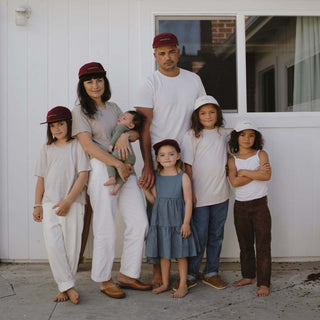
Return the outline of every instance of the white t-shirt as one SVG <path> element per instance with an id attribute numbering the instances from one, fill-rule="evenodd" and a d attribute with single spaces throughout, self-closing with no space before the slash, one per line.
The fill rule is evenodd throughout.
<path id="1" fill-rule="evenodd" d="M 193 187 L 197 202 L 196 207 L 202 207 L 221 203 L 227 200 L 230 196 L 230 190 L 227 180 L 225 167 L 227 163 L 227 139 L 225 130 L 222 128 L 209 130 L 202 130 L 199 138 L 194 137 L 194 131 L 191 129 L 185 134 L 182 145 L 182 160 L 187 164 L 192 165 L 193 179 Z"/>
<path id="2" fill-rule="evenodd" d="M 65 199 L 69 193 L 80 172 L 85 171 L 90 171 L 91 169 L 89 158 L 82 148 L 77 139 L 73 139 L 67 144 L 62 146 L 58 146 L 53 143 L 49 145 L 44 145 L 41 150 L 36 167 L 35 175 L 44 178 L 44 193 L 42 201 L 43 203 L 50 202 L 57 203 Z M 86 192 L 84 187 L 74 202 L 85 204 L 86 200 Z"/>
<path id="3" fill-rule="evenodd" d="M 235 199 L 239 201 L 247 201 L 261 198 L 267 195 L 268 188 L 267 185 L 267 181 L 254 180 L 249 183 L 245 185 L 235 188 Z M 234 156 L 235 161 L 235 165 L 238 171 L 242 169 L 247 170 L 258 170 L 260 166 L 259 150 L 256 154 L 246 159 L 241 159 Z"/>
<path id="4" fill-rule="evenodd" d="M 112 132 L 116 125 L 117 121 L 119 117 L 122 113 L 121 109 L 115 103 L 111 102 L 107 102 L 105 108 L 98 107 L 98 110 L 92 119 L 83 113 L 79 104 L 72 111 L 72 135 L 75 136 L 79 133 L 84 132 L 88 132 L 92 134 L 93 141 L 106 151 L 108 151 L 108 147 L 110 143 L 112 135 Z"/>
<path id="5" fill-rule="evenodd" d="M 152 145 L 164 139 L 174 139 L 181 143 L 184 135 L 190 127 L 190 122 L 195 100 L 199 97 L 206 94 L 203 85 L 199 76 L 192 72 L 180 68 L 180 72 L 178 76 L 174 77 L 168 77 L 157 71 L 151 76 L 147 78 L 146 82 L 140 90 L 135 107 L 153 108 L 153 117 L 150 132 Z"/>

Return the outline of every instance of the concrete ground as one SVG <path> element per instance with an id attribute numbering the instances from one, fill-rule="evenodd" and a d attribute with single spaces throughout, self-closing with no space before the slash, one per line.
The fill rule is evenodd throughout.
<path id="1" fill-rule="evenodd" d="M 69 301 L 55 304 L 52 300 L 57 292 L 48 264 L 0 264 L 0 320 L 20 320 L 24 319 L 41 320 L 61 320 L 72 319 L 81 320 L 124 319 L 155 320 L 168 319 L 172 320 L 189 319 L 217 319 L 272 320 L 276 319 L 289 320 L 295 320 L 320 319 L 320 281 L 318 277 L 311 281 L 305 281 L 310 273 L 320 273 L 320 262 L 307 263 L 273 263 L 271 295 L 263 298 L 255 298 L 256 286 L 252 285 L 240 288 L 233 287 L 232 282 L 240 278 L 239 263 L 221 263 L 221 277 L 229 284 L 225 290 L 216 290 L 200 282 L 196 287 L 192 288 L 187 296 L 182 299 L 172 299 L 170 291 L 156 296 L 149 292 L 126 290 L 127 298 L 119 300 L 110 298 L 99 292 L 99 287 L 90 278 L 90 264 L 81 265 L 77 277 L 77 289 L 81 296 L 79 305 L 74 305 Z M 150 265 L 144 264 L 141 279 L 147 282 L 151 282 L 152 270 Z M 173 283 L 178 277 L 177 264 L 173 263 L 171 279 Z M 115 263 L 113 276 L 115 280 L 119 264 Z"/>

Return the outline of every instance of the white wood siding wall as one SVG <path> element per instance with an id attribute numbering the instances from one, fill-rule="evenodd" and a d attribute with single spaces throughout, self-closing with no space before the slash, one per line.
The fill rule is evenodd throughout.
<path id="1" fill-rule="evenodd" d="M 276 14 L 309 15 L 320 14 L 320 1 L 268 1 L 268 13 L 265 1 L 234 0 L 230 1 L 207 0 L 151 1 L 125 0 L 45 0 L 11 1 L 0 0 L 0 105 L 0 145 L 1 149 L 0 176 L 0 260 L 37 260 L 46 258 L 42 235 L 42 226 L 33 222 L 32 215 L 35 182 L 34 169 L 40 147 L 45 141 L 46 129 L 38 124 L 45 119 L 47 110 L 57 105 L 75 106 L 77 75 L 80 66 L 86 62 L 99 61 L 106 67 L 112 90 L 112 100 L 125 110 L 132 106 L 137 89 L 142 80 L 154 70 L 151 44 L 154 33 L 154 15 L 159 14 L 218 14 L 243 16 L 247 14 L 271 15 Z M 273 170 L 269 196 L 273 222 L 272 256 L 285 259 L 318 259 L 320 255 L 318 247 L 320 240 L 320 216 L 319 212 L 320 172 L 319 159 L 320 113 L 305 114 L 258 114 L 249 116 L 261 127 L 266 140 L 266 149 L 270 154 Z M 237 258 L 239 253 L 233 222 L 231 206 L 225 232 L 222 257 Z M 15 9 L 24 4 L 30 5 L 32 12 L 27 27 L 15 26 Z M 245 92 L 238 90 L 239 114 L 245 114 Z M 245 80 L 245 65 L 238 65 L 238 79 Z M 237 115 L 227 114 L 227 127 L 234 125 Z M 238 35 L 244 40 L 243 28 L 245 24 L 238 20 Z M 244 57 L 244 46 L 238 43 L 238 57 Z M 90 244 L 85 256 L 91 256 Z M 120 239 L 117 251 L 119 257 L 121 245 Z M 122 230 L 122 224 L 118 220 L 118 229 Z M 141 168 L 141 157 L 139 157 L 138 168 Z"/>

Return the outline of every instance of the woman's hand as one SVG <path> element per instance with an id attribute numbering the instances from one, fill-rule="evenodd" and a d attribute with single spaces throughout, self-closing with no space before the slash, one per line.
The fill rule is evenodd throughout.
<path id="1" fill-rule="evenodd" d="M 39 222 L 41 222 L 43 218 L 43 210 L 42 206 L 37 206 L 36 208 L 35 206 L 33 213 L 33 217 L 34 221 Z"/>
<path id="2" fill-rule="evenodd" d="M 118 150 L 118 156 L 120 160 L 125 160 L 128 158 L 129 154 L 133 154 L 132 153 L 129 143 L 129 135 L 126 131 L 125 133 L 122 133 L 115 144 L 114 149 L 117 150 Z"/>
<path id="3" fill-rule="evenodd" d="M 133 168 L 131 164 L 126 164 L 120 161 L 116 167 L 117 170 L 121 179 L 122 179 L 124 183 L 126 182 L 131 173 L 132 168 Z"/>
<path id="4" fill-rule="evenodd" d="M 56 214 L 59 216 L 66 216 L 69 211 L 70 207 L 72 203 L 68 200 L 66 199 L 58 203 L 54 206 L 53 205 L 52 209 L 56 209 L 57 207 Z"/>
<path id="5" fill-rule="evenodd" d="M 190 236 L 191 233 L 190 224 L 189 224 L 186 223 L 182 224 L 181 228 L 180 233 L 184 239 Z"/>

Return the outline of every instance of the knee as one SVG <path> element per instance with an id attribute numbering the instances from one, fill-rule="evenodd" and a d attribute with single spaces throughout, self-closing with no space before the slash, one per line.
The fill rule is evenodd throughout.
<path id="1" fill-rule="evenodd" d="M 142 219 L 134 224 L 130 226 L 128 226 L 127 230 L 127 234 L 135 235 L 133 236 L 136 238 L 141 238 L 144 240 L 147 234 L 149 225 L 148 222 L 147 218 L 143 219 Z"/>

